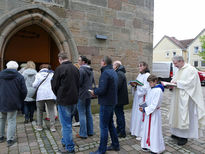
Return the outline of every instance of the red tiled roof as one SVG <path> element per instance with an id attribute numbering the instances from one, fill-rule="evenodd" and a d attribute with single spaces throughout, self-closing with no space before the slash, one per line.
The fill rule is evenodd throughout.
<path id="1" fill-rule="evenodd" d="M 165 36 L 178 46 L 183 49 L 186 49 L 188 46 L 193 40 L 193 39 L 182 40 L 178 40 L 174 37 Z"/>

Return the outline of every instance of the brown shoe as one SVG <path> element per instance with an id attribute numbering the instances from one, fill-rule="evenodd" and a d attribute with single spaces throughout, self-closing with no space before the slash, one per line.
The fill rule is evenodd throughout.
<path id="1" fill-rule="evenodd" d="M 82 137 L 78 134 L 76 134 L 76 137 L 79 138 L 83 139 L 87 139 L 87 137 Z"/>

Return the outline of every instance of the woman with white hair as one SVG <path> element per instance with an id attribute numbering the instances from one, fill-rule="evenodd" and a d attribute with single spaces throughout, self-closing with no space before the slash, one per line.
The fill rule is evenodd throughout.
<path id="1" fill-rule="evenodd" d="M 13 145 L 16 141 L 15 142 L 16 122 L 17 111 L 22 108 L 21 107 L 26 96 L 27 92 L 27 90 L 23 76 L 17 71 L 18 66 L 17 62 L 13 61 L 9 61 L 6 65 L 7 67 L 8 68 L 0 72 L 0 97 L 1 95 L 0 104 L 0 143 L 4 142 L 7 139 L 7 145 L 8 147 Z M 6 136 L 5 134 L 6 120 L 8 124 L 7 129 L 7 138 Z"/>

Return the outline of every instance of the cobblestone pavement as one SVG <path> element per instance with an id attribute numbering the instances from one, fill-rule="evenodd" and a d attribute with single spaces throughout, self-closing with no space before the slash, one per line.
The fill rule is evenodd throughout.
<path id="1" fill-rule="evenodd" d="M 0 144 L 0 154 L 31 154 L 29 153 L 36 154 L 41 154 L 39 153 L 47 154 L 47 153 L 51 154 L 58 153 L 58 149 L 61 148 L 61 141 L 60 143 L 61 135 L 61 127 L 58 120 L 56 125 L 57 131 L 55 132 L 49 132 L 49 123 L 46 121 L 44 121 L 44 131 L 38 132 L 34 129 L 36 125 L 36 121 L 28 124 L 23 123 L 24 119 L 22 115 L 18 115 L 17 122 L 17 142 L 12 146 L 8 149 L 6 142 Z M 184 146 L 178 146 L 174 140 L 170 138 L 170 131 L 168 125 L 167 114 L 169 109 L 169 105 L 172 92 L 166 89 L 165 91 L 163 103 L 161 109 L 162 113 L 163 133 L 166 146 L 166 150 L 165 150 L 164 154 L 171 154 L 169 153 L 178 154 L 182 154 L 180 153 L 186 154 L 190 153 L 191 154 L 200 154 L 205 153 L 205 137 L 201 138 L 197 140 L 189 139 L 188 143 Z M 80 139 L 75 137 L 76 133 L 79 131 L 79 127 L 73 127 L 73 134 L 75 145 L 76 154 L 89 154 L 89 152 L 97 150 L 99 143 L 99 114 L 93 114 L 95 135 L 86 139 Z M 140 147 L 140 141 L 136 141 L 135 137 L 129 135 L 129 129 L 131 114 L 131 110 L 126 110 L 125 113 L 126 114 L 127 134 L 128 134 L 126 138 L 119 138 L 120 144 L 120 152 L 111 151 L 113 152 L 107 152 L 107 154 L 146 154 L 146 152 L 143 152 Z M 205 87 L 203 87 L 204 97 L 205 95 Z"/>

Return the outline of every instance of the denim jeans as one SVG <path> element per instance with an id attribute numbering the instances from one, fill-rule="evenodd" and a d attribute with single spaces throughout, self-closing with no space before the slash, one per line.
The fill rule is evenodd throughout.
<path id="1" fill-rule="evenodd" d="M 113 115 L 114 107 L 116 106 L 112 105 L 108 106 L 109 105 L 100 105 L 100 145 L 98 149 L 99 153 L 105 154 L 107 148 L 108 134 L 108 129 L 111 137 L 112 143 L 111 145 L 115 148 L 119 148 L 119 143 L 117 134 L 113 121 Z"/>
<path id="2" fill-rule="evenodd" d="M 34 101 L 30 102 L 26 102 L 25 100 L 24 104 L 24 108 L 25 120 L 33 119 L 33 115 L 35 110 L 36 102 Z"/>
<path id="3" fill-rule="evenodd" d="M 7 129 L 7 141 L 10 140 L 14 140 L 15 136 L 16 128 L 16 121 L 17 111 L 12 111 L 14 112 L 0 112 L 0 137 L 4 137 L 3 136 L 5 137 L 5 133 L 6 119 L 8 124 Z"/>
<path id="4" fill-rule="evenodd" d="M 125 126 L 125 121 L 124 110 L 123 112 L 124 108 L 124 105 L 116 105 L 115 108 L 116 121 L 117 125 L 117 133 L 121 134 L 122 135 L 126 135 Z"/>
<path id="5" fill-rule="evenodd" d="M 79 135 L 82 137 L 88 137 L 88 135 L 93 135 L 93 120 L 91 110 L 91 100 L 89 99 L 87 99 L 83 101 L 79 99 L 78 102 L 77 107 L 79 115 L 80 127 Z"/>
<path id="6" fill-rule="evenodd" d="M 72 105 L 66 106 L 58 105 L 58 109 L 60 122 L 62 127 L 62 138 L 61 142 L 64 146 L 65 144 L 65 149 L 69 151 L 70 152 L 74 151 L 74 147 L 75 145 L 73 141 L 72 132 L 72 117 L 74 113 L 74 109 L 76 108 L 76 105 Z"/>

